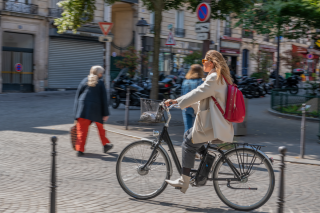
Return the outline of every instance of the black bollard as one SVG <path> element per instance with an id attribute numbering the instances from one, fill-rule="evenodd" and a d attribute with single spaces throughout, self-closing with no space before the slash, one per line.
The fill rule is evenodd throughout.
<path id="1" fill-rule="evenodd" d="M 51 186 L 50 203 L 50 213 L 56 213 L 56 163 L 55 159 L 56 155 L 56 151 L 55 146 L 56 148 L 57 137 L 53 136 L 51 139 L 52 143 L 52 163 L 51 180 Z"/>
<path id="2" fill-rule="evenodd" d="M 280 168 L 280 184 L 279 188 L 278 205 L 278 213 L 283 213 L 284 211 L 284 183 L 285 185 L 284 176 L 285 163 L 284 160 L 285 154 L 287 150 L 285 146 L 280 146 L 278 150 L 279 150 L 281 159 Z"/>

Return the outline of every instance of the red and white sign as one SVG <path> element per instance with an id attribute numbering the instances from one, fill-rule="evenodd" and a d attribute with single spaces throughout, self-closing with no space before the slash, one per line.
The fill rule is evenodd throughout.
<path id="1" fill-rule="evenodd" d="M 166 44 L 164 45 L 175 45 L 176 43 L 171 31 L 170 31 L 166 41 Z"/>
<path id="2" fill-rule="evenodd" d="M 228 40 L 241 42 L 243 40 L 241 38 L 237 38 L 225 36 L 221 36 L 221 40 Z"/>
<path id="3" fill-rule="evenodd" d="M 211 14 L 211 8 L 209 4 L 207 3 L 200 3 L 197 7 L 196 12 L 197 16 L 199 20 L 199 21 L 204 22 L 205 22 L 210 18 Z"/>
<path id="4" fill-rule="evenodd" d="M 222 53 L 231 54 L 240 54 L 240 50 L 238 49 L 234 49 L 220 48 L 220 52 Z"/>
<path id="5" fill-rule="evenodd" d="M 15 67 L 16 72 L 21 72 L 23 68 L 22 64 L 18 63 L 17 64 L 16 62 Z"/>
<path id="6" fill-rule="evenodd" d="M 312 59 L 314 59 L 314 55 L 313 54 L 309 54 L 308 53 L 307 58 L 311 60 Z"/>
<path id="7" fill-rule="evenodd" d="M 99 25 L 101 30 L 105 36 L 107 36 L 109 32 L 112 28 L 113 27 L 113 23 L 109 22 L 99 22 Z"/>

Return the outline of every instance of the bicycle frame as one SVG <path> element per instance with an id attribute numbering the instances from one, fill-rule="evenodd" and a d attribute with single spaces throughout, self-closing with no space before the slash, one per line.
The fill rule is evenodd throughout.
<path id="1" fill-rule="evenodd" d="M 233 173 L 235 178 L 219 178 L 209 179 L 207 180 L 220 181 L 241 181 L 243 175 L 248 175 L 250 172 L 255 162 L 255 156 L 258 152 L 263 154 L 266 157 L 260 150 L 263 146 L 259 145 L 250 145 L 246 143 L 229 143 L 225 145 L 220 147 L 215 147 L 210 144 L 209 143 L 206 149 L 206 154 L 209 149 L 214 150 L 219 152 L 222 158 L 229 166 Z M 155 156 L 157 156 L 157 152 L 159 145 L 160 147 L 163 140 L 168 146 L 172 156 L 173 160 L 178 171 L 180 175 L 182 169 L 180 161 L 177 155 L 172 142 L 169 135 L 168 130 L 168 125 L 171 118 L 170 112 L 169 112 L 168 107 L 166 110 L 168 114 L 168 120 L 164 126 L 161 133 L 158 138 L 158 139 L 153 145 L 153 151 L 145 165 L 140 169 L 144 169 L 148 168 L 151 163 L 155 160 Z M 250 165 L 245 173 L 244 169 L 243 162 L 240 163 L 238 156 L 238 152 L 237 155 L 239 167 L 239 171 L 228 158 L 226 158 L 225 154 L 222 150 L 223 147 L 230 145 L 231 144 L 235 145 L 235 150 L 237 150 L 237 146 L 243 145 L 243 149 L 246 146 L 251 146 L 247 148 L 255 151 L 252 161 L 251 160 Z M 196 173 L 199 171 L 196 169 L 191 169 L 191 172 Z M 242 167 L 243 171 L 241 171 L 241 163 Z M 215 163 L 214 166 L 215 168 Z"/>

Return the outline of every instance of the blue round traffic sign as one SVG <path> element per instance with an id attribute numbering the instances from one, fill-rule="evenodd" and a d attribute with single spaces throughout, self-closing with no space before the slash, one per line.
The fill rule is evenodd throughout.
<path id="1" fill-rule="evenodd" d="M 314 55 L 312 54 L 308 54 L 307 57 L 309 59 L 313 59 L 314 57 Z"/>
<path id="2" fill-rule="evenodd" d="M 21 72 L 23 68 L 22 65 L 23 64 L 17 63 L 15 65 L 15 69 L 17 72 Z"/>
<path id="3" fill-rule="evenodd" d="M 209 4 L 207 3 L 200 3 L 197 7 L 196 11 L 198 19 L 202 22 L 203 22 L 207 21 L 210 17 L 211 13 L 211 8 Z"/>

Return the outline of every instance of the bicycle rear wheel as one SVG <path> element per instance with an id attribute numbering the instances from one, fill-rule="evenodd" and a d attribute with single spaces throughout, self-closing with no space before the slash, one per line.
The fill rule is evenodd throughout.
<path id="1" fill-rule="evenodd" d="M 271 163 L 264 156 L 259 153 L 249 149 L 242 149 L 240 148 L 226 153 L 226 157 L 241 174 L 242 180 L 240 181 L 223 181 L 221 180 L 213 182 L 216 193 L 223 202 L 230 207 L 237 210 L 248 211 L 258 208 L 265 204 L 273 193 L 275 181 L 274 172 Z M 213 178 L 236 178 L 230 167 L 222 157 L 217 161 L 214 172 Z"/>
<path id="2" fill-rule="evenodd" d="M 120 185 L 125 192 L 129 195 L 135 198 L 140 199 L 150 199 L 157 196 L 163 192 L 167 185 L 165 181 L 166 179 L 170 179 L 170 167 L 169 160 L 165 154 L 162 149 L 158 148 L 155 157 L 150 165 L 146 170 L 143 170 L 142 167 L 147 162 L 153 151 L 152 147 L 152 143 L 148 141 L 137 141 L 127 146 L 120 154 L 117 161 L 116 170 L 117 178 Z"/>

